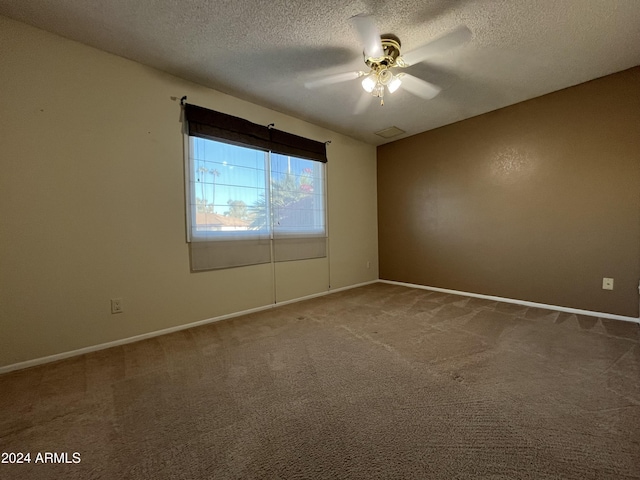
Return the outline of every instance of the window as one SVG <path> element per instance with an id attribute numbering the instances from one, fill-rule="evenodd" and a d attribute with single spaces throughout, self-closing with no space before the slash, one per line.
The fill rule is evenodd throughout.
<path id="1" fill-rule="evenodd" d="M 263 131 L 257 130 L 263 137 L 256 141 L 254 131 L 249 139 L 242 137 L 246 130 L 241 128 L 239 141 L 237 132 L 233 132 L 234 139 L 226 138 L 230 133 L 220 131 L 201 133 L 201 117 L 190 115 L 186 111 L 189 123 L 187 175 L 188 179 L 187 198 L 188 236 L 190 244 L 192 270 L 205 270 L 264 263 L 322 257 L 326 256 L 325 176 L 325 162 L 314 158 L 318 155 L 294 148 L 290 149 L 299 155 L 290 154 L 281 142 L 294 144 L 299 139 L 308 142 L 312 141 L 281 132 L 252 124 L 251 128 L 265 128 L 270 140 L 274 138 L 281 141 L 263 142 L 266 137 Z M 216 128 L 229 126 L 228 116 L 213 111 L 217 115 L 223 115 L 224 122 L 215 120 Z M 286 153 L 274 151 L 271 146 Z"/>

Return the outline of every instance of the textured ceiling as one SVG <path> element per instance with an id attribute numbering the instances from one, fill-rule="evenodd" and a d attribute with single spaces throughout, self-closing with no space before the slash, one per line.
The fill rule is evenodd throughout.
<path id="1" fill-rule="evenodd" d="M 372 133 L 394 125 L 406 131 L 405 137 L 635 66 L 640 64 L 640 0 L 406 0 L 380 1 L 306 0 L 107 0 L 0 0 L 1 14 L 90 45 L 371 143 L 380 144 L 399 138 L 383 139 Z M 363 91 L 358 80 L 307 90 L 303 84 L 319 75 L 364 69 L 361 44 L 348 18 L 359 13 L 374 14 L 379 31 L 393 33 L 401 39 L 404 53 L 463 24 L 473 32 L 473 39 L 464 46 L 430 58 L 428 62 L 411 67 L 410 73 L 442 87 L 441 93 L 432 100 L 423 100 L 403 90 L 385 96 L 384 108 L 372 97 L 363 114 L 352 113 Z"/>

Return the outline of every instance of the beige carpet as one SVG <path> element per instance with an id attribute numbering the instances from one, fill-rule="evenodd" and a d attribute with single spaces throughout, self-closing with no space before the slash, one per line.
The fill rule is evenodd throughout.
<path id="1" fill-rule="evenodd" d="M 607 479 L 640 478 L 640 350 L 638 325 L 382 284 L 372 285 L 7 375 L 0 377 L 0 452 L 31 452 L 32 464 L 0 465 L 1 479 L 236 479 L 269 478 L 298 479 L 344 478 L 421 479 Z M 81 453 L 79 464 L 34 464 L 37 452 Z"/>

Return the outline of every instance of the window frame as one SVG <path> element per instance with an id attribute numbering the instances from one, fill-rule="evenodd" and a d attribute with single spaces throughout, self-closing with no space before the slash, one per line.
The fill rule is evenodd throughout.
<path id="1" fill-rule="evenodd" d="M 279 227 L 274 219 L 273 192 L 274 173 L 283 173 L 273 171 L 272 164 L 272 152 L 239 145 L 232 145 L 264 154 L 264 190 L 265 200 L 266 216 L 269 220 L 265 230 L 243 230 L 217 231 L 213 234 L 204 232 L 200 236 L 195 232 L 197 211 L 197 193 L 194 188 L 196 184 L 193 178 L 195 174 L 196 160 L 194 150 L 194 140 L 199 139 L 206 141 L 222 143 L 215 140 L 192 136 L 185 132 L 185 170 L 187 233 L 187 242 L 212 241 L 219 241 L 263 238 L 268 237 L 272 239 L 279 237 L 285 238 L 306 237 L 327 237 L 327 199 L 326 166 L 323 162 L 316 162 L 313 178 L 318 178 L 321 189 L 319 194 L 313 192 L 315 196 L 320 197 L 320 210 L 314 208 L 314 216 L 320 214 L 321 218 L 314 220 L 314 225 L 320 226 L 302 229 L 294 229 L 297 227 Z M 314 161 L 298 157 L 290 156 L 292 159 L 310 162 Z"/>

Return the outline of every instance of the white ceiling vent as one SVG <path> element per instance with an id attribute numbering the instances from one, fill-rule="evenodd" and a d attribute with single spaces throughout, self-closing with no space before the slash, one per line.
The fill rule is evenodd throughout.
<path id="1" fill-rule="evenodd" d="M 397 127 L 393 126 L 392 126 L 379 131 L 375 132 L 375 134 L 384 138 L 389 138 L 405 133 L 405 131 Z"/>

